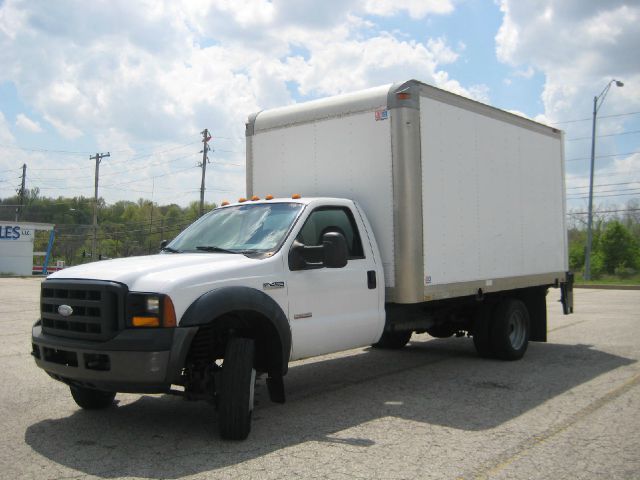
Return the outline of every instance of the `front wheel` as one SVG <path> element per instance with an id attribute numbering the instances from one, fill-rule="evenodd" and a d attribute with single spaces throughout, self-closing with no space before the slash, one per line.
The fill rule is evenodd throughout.
<path id="1" fill-rule="evenodd" d="M 254 403 L 254 388 L 256 372 L 253 366 L 255 350 L 253 340 L 245 338 L 231 338 L 227 345 L 220 378 L 218 412 L 218 419 L 220 436 L 224 439 L 231 440 L 243 440 L 248 437 L 251 427 L 251 420 Z"/>
<path id="2" fill-rule="evenodd" d="M 83 387 L 77 387 L 71 386 L 70 389 L 72 396 L 77 405 L 84 409 L 93 410 L 107 408 L 112 405 L 116 395 L 116 393 L 85 388 Z"/>

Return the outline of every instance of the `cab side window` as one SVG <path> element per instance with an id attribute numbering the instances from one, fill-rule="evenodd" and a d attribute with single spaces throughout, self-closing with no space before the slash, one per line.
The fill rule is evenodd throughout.
<path id="1" fill-rule="evenodd" d="M 348 249 L 349 259 L 365 259 L 361 241 L 355 221 L 351 212 L 349 209 L 340 207 L 323 207 L 312 212 L 298 235 L 297 240 L 307 246 L 318 246 L 322 245 L 322 238 L 325 233 L 330 232 L 339 232 L 345 237 Z"/>

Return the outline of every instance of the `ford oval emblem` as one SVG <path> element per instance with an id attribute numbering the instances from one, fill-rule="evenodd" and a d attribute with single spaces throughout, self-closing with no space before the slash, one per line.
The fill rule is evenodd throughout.
<path id="1" fill-rule="evenodd" d="M 59 314 L 65 317 L 69 317 L 73 313 L 73 309 L 71 306 L 67 305 L 60 305 L 57 310 Z"/>

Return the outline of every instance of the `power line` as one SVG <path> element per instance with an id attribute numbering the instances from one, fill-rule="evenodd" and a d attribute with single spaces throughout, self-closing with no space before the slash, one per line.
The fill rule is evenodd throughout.
<path id="1" fill-rule="evenodd" d="M 150 167 L 158 165 L 163 165 L 176 162 L 187 158 L 195 154 L 195 152 L 173 159 L 169 160 L 161 160 L 144 165 L 144 167 Z M 134 172 L 139 172 L 141 167 L 137 167 L 129 169 L 120 170 L 103 174 L 103 176 L 107 176 L 120 175 L 124 173 Z"/>
<path id="2" fill-rule="evenodd" d="M 617 133 L 598 135 L 595 137 L 598 138 L 620 136 L 640 133 L 640 130 L 633 130 L 635 131 L 630 131 Z M 591 135 L 586 137 L 581 137 L 565 139 L 565 141 L 589 140 L 593 139 L 592 138 Z"/>
<path id="3" fill-rule="evenodd" d="M 640 195 L 640 191 L 633 193 L 618 194 L 604 195 L 593 195 L 594 198 L 616 197 L 625 196 L 631 196 Z M 590 197 L 586 196 L 581 196 L 583 197 L 573 197 L 567 199 L 569 200 L 576 200 L 587 199 Z"/>
<path id="4" fill-rule="evenodd" d="M 629 182 L 615 183 L 606 184 L 602 184 L 594 185 L 594 188 L 608 186 L 616 186 L 627 185 L 636 183 L 640 183 L 640 181 L 633 181 Z M 589 188 L 589 185 L 586 185 L 582 186 L 568 187 L 567 190 Z"/>
<path id="5" fill-rule="evenodd" d="M 17 150 L 44 153 L 51 153 L 71 155 L 84 156 L 91 153 L 87 151 L 78 151 L 58 150 L 42 148 L 35 147 L 31 148 L 2 144 L 0 144 L 0 147 Z"/>
<path id="6" fill-rule="evenodd" d="M 618 209 L 610 210 L 594 211 L 593 214 L 612 213 L 629 212 L 633 212 L 640 211 L 640 208 L 631 208 L 627 209 Z M 567 212 L 566 215 L 588 215 L 588 212 Z"/>
<path id="7" fill-rule="evenodd" d="M 599 195 L 605 193 L 616 193 L 632 191 L 639 191 L 640 187 L 634 187 L 636 188 L 623 189 L 603 190 L 593 193 Z M 574 196 L 579 196 L 584 195 L 584 192 L 576 192 L 574 193 L 569 194 L 567 198 L 573 199 L 574 198 L 579 198 Z"/>
<path id="8" fill-rule="evenodd" d="M 632 151 L 634 152 L 630 152 L 617 154 L 601 155 L 593 157 L 595 158 L 605 158 L 630 155 L 640 153 L 640 151 Z M 592 157 L 581 157 L 577 158 L 574 158 L 566 160 L 568 162 L 579 161 L 584 160 L 588 160 Z"/>
<path id="9" fill-rule="evenodd" d="M 155 175 L 150 178 L 158 178 L 170 175 L 177 173 L 180 173 L 195 168 L 192 166 L 190 166 L 183 169 L 181 169 L 165 173 L 166 174 L 159 175 Z M 116 184 L 109 184 L 103 186 L 117 186 L 131 184 L 149 180 L 149 178 L 143 178 L 145 179 L 134 180 L 127 182 L 120 182 Z"/>
<path id="10" fill-rule="evenodd" d="M 612 118 L 640 114 L 640 111 L 634 111 L 630 112 L 618 114 L 606 115 L 598 116 L 599 119 Z M 592 121 L 593 117 L 587 117 L 589 118 L 576 119 L 572 120 L 560 121 L 551 123 L 550 125 L 555 125 L 573 123 L 581 122 L 586 121 Z"/>
<path id="11" fill-rule="evenodd" d="M 597 173 L 595 174 L 599 177 L 606 177 L 625 176 L 629 176 L 638 173 L 638 171 L 633 171 L 631 172 L 609 172 Z M 588 174 L 584 175 L 573 175 L 570 177 L 575 178 L 589 178 Z"/>

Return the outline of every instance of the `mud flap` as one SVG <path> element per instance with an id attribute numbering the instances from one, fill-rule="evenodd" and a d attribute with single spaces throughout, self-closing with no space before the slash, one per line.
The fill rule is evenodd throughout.
<path id="1" fill-rule="evenodd" d="M 268 389 L 269 396 L 271 401 L 275 403 L 285 403 L 285 393 L 284 388 L 283 377 L 279 375 L 274 376 L 269 376 L 266 381 Z"/>
<path id="2" fill-rule="evenodd" d="M 566 315 L 573 313 L 573 296 L 574 274 L 571 272 L 566 272 L 566 281 L 560 284 L 561 292 L 561 301 L 563 308 L 563 313 Z"/>

